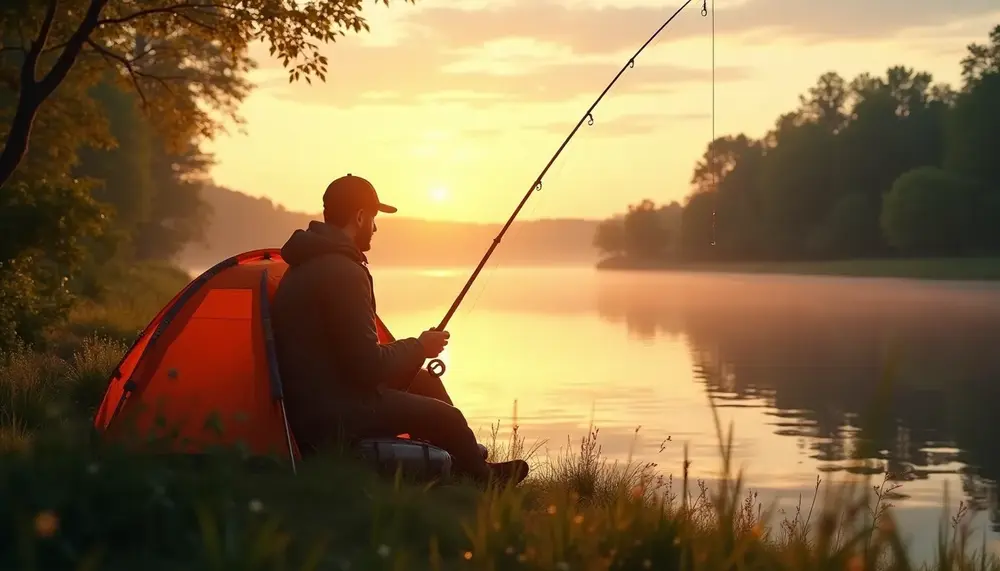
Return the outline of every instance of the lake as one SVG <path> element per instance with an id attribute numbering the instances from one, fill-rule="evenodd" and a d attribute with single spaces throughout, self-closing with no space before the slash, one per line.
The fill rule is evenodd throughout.
<path id="1" fill-rule="evenodd" d="M 443 358 L 449 368 L 444 378 L 454 400 L 484 437 L 497 421 L 506 435 L 515 419 L 528 443 L 543 441 L 552 456 L 577 448 L 592 422 L 599 431 L 598 441 L 608 458 L 650 460 L 680 480 L 684 445 L 688 444 L 693 477 L 713 478 L 721 463 L 709 399 L 713 399 L 724 425 L 734 424 L 734 459 L 767 507 L 773 500 L 788 508 L 802 496 L 807 509 L 818 474 L 827 482 L 863 477 L 857 457 L 879 462 L 875 483 L 887 469 L 902 483 L 893 502 L 902 529 L 912 537 L 914 554 L 923 559 L 932 555 L 947 485 L 952 514 L 962 500 L 972 509 L 977 532 L 971 543 L 980 548 L 985 533 L 991 550 L 1000 551 L 1000 516 L 994 483 L 1000 475 L 1000 427 L 995 420 L 1000 394 L 1000 284 L 875 279 L 686 273 L 606 273 L 587 268 L 513 269 L 486 269 L 449 325 L 453 338 Z M 410 336 L 437 325 L 472 268 L 437 270 L 373 268 L 379 313 L 396 336 Z"/>

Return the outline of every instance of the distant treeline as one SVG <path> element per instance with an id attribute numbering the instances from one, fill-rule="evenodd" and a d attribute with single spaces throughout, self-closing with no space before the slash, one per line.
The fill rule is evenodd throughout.
<path id="1" fill-rule="evenodd" d="M 304 227 L 312 220 L 322 220 L 321 212 L 307 213 L 290 211 L 266 198 L 257 198 L 235 191 L 207 184 L 202 190 L 201 197 L 210 213 L 201 239 L 190 242 L 174 259 L 187 269 L 200 270 L 234 254 L 255 248 L 280 247 L 295 229 Z M 397 215 L 380 217 L 377 232 L 369 258 L 375 265 L 412 266 L 433 266 L 474 265 L 485 252 L 500 229 L 500 225 L 419 220 Z M 587 220 L 557 220 L 517 221 L 504 237 L 502 245 L 491 260 L 497 263 L 526 265 L 577 264 L 592 264 L 598 257 L 590 242 L 598 222 Z M 320 189 L 316 191 L 317 204 L 321 194 Z"/>
<path id="2" fill-rule="evenodd" d="M 721 137 L 711 142 L 692 174 L 693 191 L 683 205 L 676 202 L 659 206 L 650 199 L 629 207 L 627 212 L 599 224 L 593 243 L 607 255 L 644 264 L 659 261 L 775 261 L 907 256 L 967 256 L 1000 253 L 1000 34 L 997 25 L 986 44 L 971 44 L 961 62 L 962 84 L 959 89 L 933 82 L 931 74 L 900 66 L 890 68 L 882 78 L 863 73 L 849 82 L 835 72 L 824 73 L 800 100 L 800 106 L 777 119 L 775 127 L 759 140 L 743 134 Z"/>

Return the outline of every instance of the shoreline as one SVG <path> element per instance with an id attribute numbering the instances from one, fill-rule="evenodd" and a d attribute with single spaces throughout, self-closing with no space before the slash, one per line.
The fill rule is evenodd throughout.
<path id="1" fill-rule="evenodd" d="M 840 277 L 913 279 L 931 281 L 1000 281 L 1000 257 L 956 258 L 870 259 L 855 259 L 824 261 L 762 262 L 678 262 L 655 260 L 648 261 L 616 256 L 601 260 L 594 268 L 598 271 L 680 272 L 729 273 Z"/>

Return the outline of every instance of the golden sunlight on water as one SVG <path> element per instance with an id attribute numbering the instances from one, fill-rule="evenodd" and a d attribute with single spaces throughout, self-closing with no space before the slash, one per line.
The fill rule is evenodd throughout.
<path id="1" fill-rule="evenodd" d="M 1000 333 L 1000 287 L 976 284 L 932 284 L 906 281 L 736 275 L 600 273 L 585 269 L 505 269 L 485 271 L 448 327 L 453 338 L 444 358 L 449 367 L 444 379 L 455 401 L 484 437 L 498 420 L 505 435 L 509 430 L 516 400 L 520 432 L 530 443 L 544 440 L 552 456 L 578 446 L 593 419 L 605 456 L 624 460 L 633 450 L 637 459 L 655 461 L 665 473 L 681 476 L 683 445 L 688 444 L 694 476 L 712 478 L 719 467 L 719 448 L 708 397 L 715 399 L 724 429 L 734 425 L 734 462 L 746 469 L 750 486 L 769 497 L 795 501 L 800 493 L 811 494 L 817 475 L 839 481 L 864 477 L 853 457 L 875 460 L 903 484 L 894 503 L 915 537 L 933 539 L 939 520 L 945 483 L 949 485 L 954 509 L 960 499 L 972 504 L 980 521 L 1000 525 L 993 483 L 1000 474 L 1000 457 L 995 446 L 1000 430 L 992 420 L 1000 392 L 1000 358 L 995 349 Z M 415 335 L 439 322 L 471 270 L 375 269 L 379 313 L 397 336 Z"/>

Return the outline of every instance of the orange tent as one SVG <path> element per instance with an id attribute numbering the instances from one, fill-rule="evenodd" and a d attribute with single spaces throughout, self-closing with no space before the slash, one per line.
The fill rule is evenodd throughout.
<path id="1" fill-rule="evenodd" d="M 243 444 L 252 455 L 281 455 L 290 457 L 293 469 L 301 456 L 288 423 L 270 323 L 270 303 L 287 266 L 278 249 L 260 249 L 230 257 L 198 276 L 176 295 L 145 328 L 111 375 L 108 389 L 94 419 L 95 429 L 109 437 L 132 437 L 164 429 L 172 432 L 168 445 L 173 452 L 201 453 L 209 446 Z M 394 338 L 377 317 L 380 342 L 386 343 Z"/>

